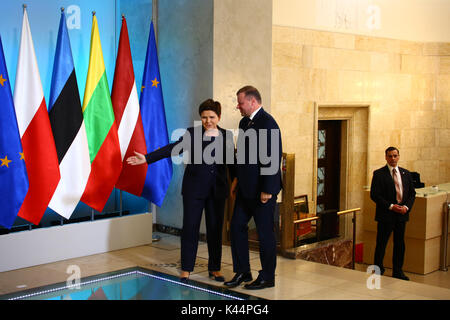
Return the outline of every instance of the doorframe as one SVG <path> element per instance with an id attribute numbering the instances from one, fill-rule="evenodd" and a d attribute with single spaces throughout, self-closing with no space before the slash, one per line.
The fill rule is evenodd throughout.
<path id="1" fill-rule="evenodd" d="M 367 109 L 367 126 L 366 153 L 367 155 L 365 173 L 369 165 L 369 160 L 368 153 L 369 149 L 370 115 L 370 103 L 328 103 L 314 102 L 313 148 L 313 153 L 312 196 L 312 210 L 317 216 L 317 181 L 318 159 L 317 151 L 318 149 L 318 120 L 342 120 L 341 135 L 341 157 L 340 180 L 340 195 L 339 206 L 340 210 L 348 209 L 349 201 L 350 160 L 350 155 L 354 152 L 355 129 L 355 113 L 363 109 Z M 352 225 L 351 218 L 345 216 L 345 224 L 340 226 L 340 233 L 347 235 L 352 232 Z M 324 114 L 320 114 L 321 110 L 326 110 L 333 109 L 330 115 Z M 345 108 L 353 111 L 349 113 L 339 112 Z"/>

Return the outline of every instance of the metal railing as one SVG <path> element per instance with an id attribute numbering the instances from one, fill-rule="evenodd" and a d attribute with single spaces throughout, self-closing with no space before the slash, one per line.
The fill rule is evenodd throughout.
<path id="1" fill-rule="evenodd" d="M 362 209 L 359 208 L 353 208 L 355 209 L 350 209 L 337 212 L 337 216 L 345 215 L 348 214 L 352 213 L 352 269 L 355 269 L 355 252 L 356 232 L 356 213 Z M 295 220 L 293 221 L 294 225 L 300 223 L 304 223 L 314 221 L 320 219 L 318 218 L 320 217 L 316 216 L 315 217 L 311 217 L 302 219 Z"/>

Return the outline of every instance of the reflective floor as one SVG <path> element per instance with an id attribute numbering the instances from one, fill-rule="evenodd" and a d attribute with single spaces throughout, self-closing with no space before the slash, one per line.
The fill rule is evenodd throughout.
<path id="1" fill-rule="evenodd" d="M 298 259 L 293 260 L 278 256 L 275 281 L 275 287 L 252 291 L 245 289 L 242 285 L 231 290 L 236 293 L 246 294 L 270 300 L 413 300 L 450 300 L 450 272 L 437 271 L 426 275 L 420 275 L 406 272 L 412 281 L 405 281 L 392 278 L 390 269 L 381 277 L 379 288 L 371 288 L 368 284 L 367 266 L 360 264 L 353 270 Z M 71 274 L 71 267 L 75 266 L 81 270 L 81 278 L 85 279 L 94 276 L 126 269 L 138 267 L 163 273 L 177 279 L 180 271 L 180 241 L 179 237 L 161 233 L 154 233 L 161 235 L 161 240 L 147 245 L 82 257 L 15 270 L 0 273 L 0 295 L 11 294 L 57 283 L 65 284 Z M 200 241 L 194 270 L 189 280 L 219 288 L 223 287 L 222 283 L 209 279 L 208 274 L 208 252 L 206 243 Z M 222 253 L 222 273 L 227 281 L 234 276 L 232 263 L 231 250 L 229 246 L 224 245 Z M 261 267 L 258 252 L 250 251 L 250 262 L 252 274 L 255 279 Z"/>
<path id="2" fill-rule="evenodd" d="M 190 280 L 185 283 L 180 282 L 177 277 L 141 268 L 130 268 L 124 270 L 107 273 L 82 279 L 77 281 L 70 279 L 65 283 L 61 283 L 37 288 L 12 294 L 0 296 L 0 300 L 253 300 L 260 299 L 248 295 L 230 291 L 224 288 L 215 287 L 200 283 Z"/>

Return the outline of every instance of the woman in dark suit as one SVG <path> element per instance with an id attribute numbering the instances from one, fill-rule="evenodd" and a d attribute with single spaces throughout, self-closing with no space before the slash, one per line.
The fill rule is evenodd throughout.
<path id="1" fill-rule="evenodd" d="M 135 152 L 135 156 L 129 157 L 126 161 L 132 165 L 149 164 L 168 157 L 188 151 L 189 155 L 189 160 L 185 169 L 182 185 L 183 207 L 183 224 L 181 236 L 181 270 L 180 279 L 185 282 L 194 268 L 198 245 L 200 224 L 203 210 L 205 210 L 205 215 L 209 260 L 208 265 L 209 277 L 217 281 L 225 281 L 220 272 L 222 249 L 222 230 L 224 215 L 225 200 L 229 194 L 229 187 L 226 169 L 233 170 L 233 165 L 227 165 L 226 159 L 233 159 L 234 153 L 233 135 L 231 131 L 225 130 L 218 126 L 221 114 L 221 104 L 217 101 L 209 99 L 199 105 L 199 113 L 202 122 L 202 126 L 188 128 L 185 133 L 179 140 L 146 155 Z"/>

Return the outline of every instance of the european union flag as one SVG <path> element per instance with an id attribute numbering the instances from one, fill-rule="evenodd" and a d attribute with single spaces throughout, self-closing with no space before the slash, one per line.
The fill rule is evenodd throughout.
<path id="1" fill-rule="evenodd" d="M 23 201 L 27 193 L 29 184 L 24 160 L 20 134 L 18 128 L 11 90 L 3 50 L 2 43 L 0 37 L 0 225 L 9 229 L 13 225 Z"/>
<path id="2" fill-rule="evenodd" d="M 152 21 L 150 31 L 143 76 L 142 89 L 140 100 L 140 109 L 144 130 L 147 152 L 151 152 L 168 144 L 169 142 L 163 99 L 158 59 L 153 23 Z M 145 184 L 141 196 L 161 207 L 172 176 L 172 162 L 170 158 L 166 158 L 151 164 L 148 167 Z"/>

